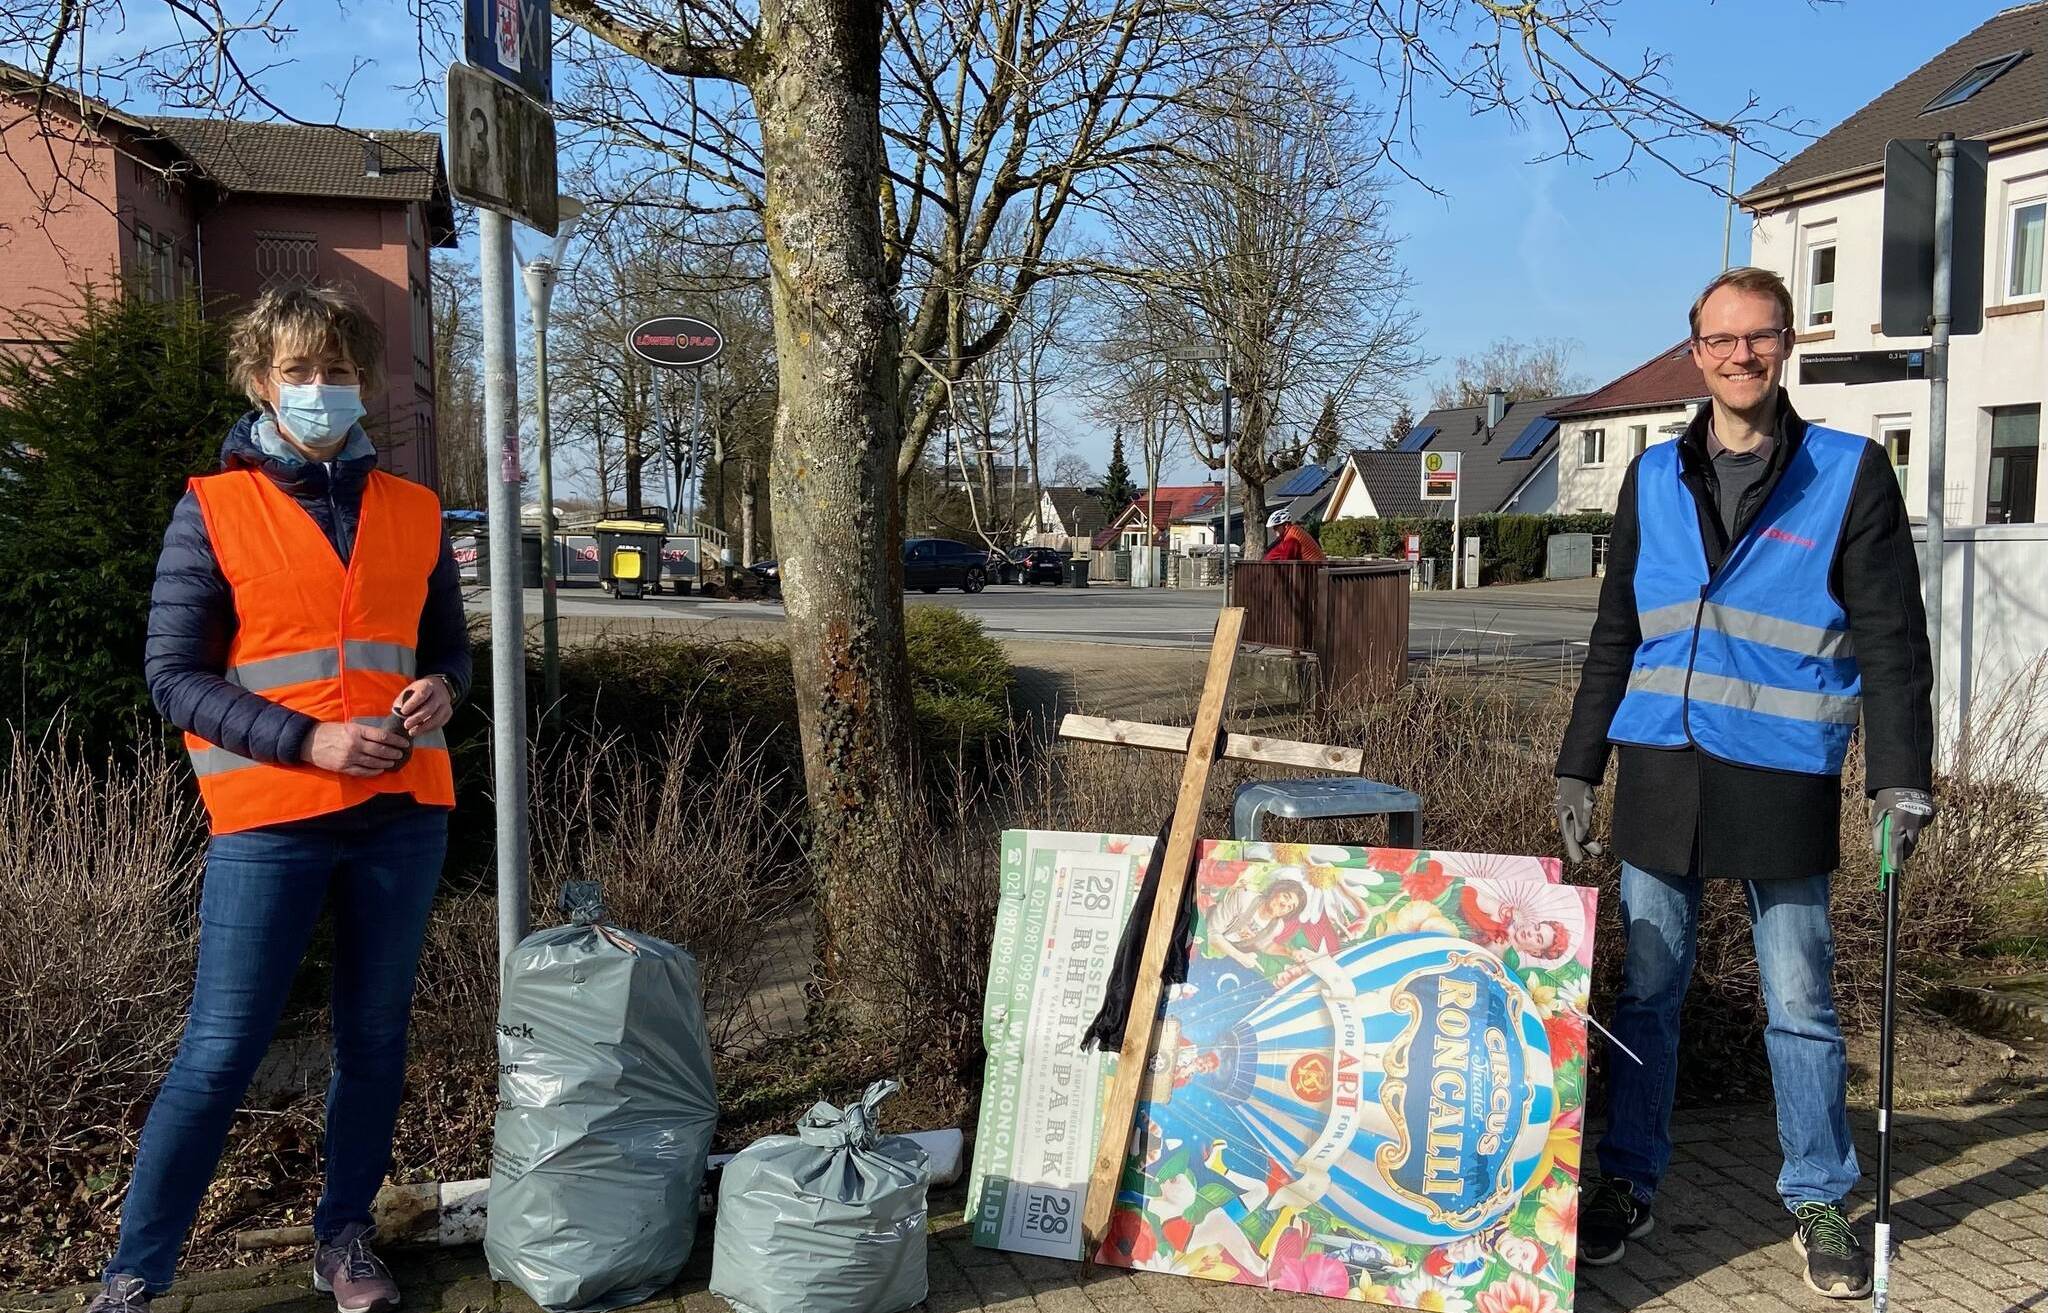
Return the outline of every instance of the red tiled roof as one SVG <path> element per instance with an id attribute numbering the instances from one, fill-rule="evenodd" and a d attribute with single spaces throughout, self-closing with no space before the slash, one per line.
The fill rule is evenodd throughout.
<path id="1" fill-rule="evenodd" d="M 1222 488 L 1220 484 L 1161 486 L 1157 490 L 1155 534 L 1159 527 L 1170 524 L 1193 511 L 1205 496 L 1220 499 Z M 1093 544 L 1098 547 L 1105 546 L 1119 538 L 1122 529 L 1141 520 L 1152 501 L 1152 493 L 1148 490 L 1141 492 L 1111 520 L 1109 524 L 1094 535 Z"/>
<path id="2" fill-rule="evenodd" d="M 1681 342 L 1574 402 L 1550 412 L 1557 417 L 1574 417 L 1606 412 L 1661 408 L 1705 400 L 1708 395 L 1703 375 L 1692 359 L 1688 343 Z"/>

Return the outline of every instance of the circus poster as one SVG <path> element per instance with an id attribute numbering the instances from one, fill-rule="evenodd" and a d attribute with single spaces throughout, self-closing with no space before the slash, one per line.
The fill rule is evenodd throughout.
<path id="1" fill-rule="evenodd" d="M 1472 1313 L 1566 1313 L 1572 1304 L 1580 1118 L 1584 1095 L 1586 990 L 1592 954 L 1593 892 L 1558 884 L 1556 863 L 1535 858 L 1220 842 L 1206 846 L 1197 874 L 1195 945 L 1187 983 L 1175 989 L 1159 1027 L 1109 1239 L 1095 1261 L 1402 1307 Z M 1072 1201 L 1076 1216 L 1088 1166 L 1082 1157 Z M 1020 1123 L 1009 1133 L 1013 1145 L 1029 1141 L 1034 1130 Z M 1099 1086 L 1108 1060 L 1091 1059 Z"/>

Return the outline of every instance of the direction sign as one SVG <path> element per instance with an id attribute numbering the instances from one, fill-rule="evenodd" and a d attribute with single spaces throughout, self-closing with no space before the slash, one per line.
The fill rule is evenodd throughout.
<path id="1" fill-rule="evenodd" d="M 1890 140 L 1885 151 L 1881 261 L 1881 326 L 1884 336 L 1908 337 L 1930 333 L 1935 265 L 1936 142 L 1923 139 Z M 1988 147 L 1983 141 L 1954 141 L 1954 170 L 1950 326 L 1951 335 L 1971 335 L 1983 331 L 1983 273 Z"/>
<path id="2" fill-rule="evenodd" d="M 552 58 L 550 24 L 551 0 L 464 0 L 464 54 L 469 63 L 514 86 L 544 106 L 551 104 Z"/>
<path id="3" fill-rule="evenodd" d="M 1461 452 L 1428 451 L 1421 454 L 1421 500 L 1455 500 L 1461 463 Z"/>
<path id="4" fill-rule="evenodd" d="M 655 365 L 670 368 L 696 367 L 709 363 L 722 351 L 722 335 L 716 326 L 707 321 L 690 316 L 668 315 L 649 319 L 636 326 L 628 335 L 628 347 L 637 355 Z"/>
<path id="5" fill-rule="evenodd" d="M 552 237 L 559 224 L 554 120 L 547 110 L 500 81 L 463 64 L 449 64 L 447 75 L 447 110 L 450 190 L 459 198 L 519 220 Z"/>
<path id="6" fill-rule="evenodd" d="M 1884 350 L 1811 354 L 1800 357 L 1800 385 L 1825 384 L 1865 384 L 1926 379 L 1926 352 L 1922 350 Z"/>

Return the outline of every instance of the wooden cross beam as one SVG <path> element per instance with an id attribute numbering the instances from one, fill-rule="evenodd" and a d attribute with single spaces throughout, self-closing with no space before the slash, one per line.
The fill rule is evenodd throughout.
<path id="1" fill-rule="evenodd" d="M 1224 608 L 1219 617 L 1192 729 L 1075 715 L 1064 717 L 1060 737 L 1186 754 L 1186 758 L 1132 996 L 1120 1057 L 1109 1089 L 1082 1219 L 1088 1259 L 1092 1260 L 1105 1239 L 1147 1069 L 1161 996 L 1161 970 L 1172 943 L 1175 920 L 1192 867 L 1209 777 L 1217 756 L 1349 773 L 1362 771 L 1363 750 L 1219 732 L 1245 615 L 1241 608 Z"/>

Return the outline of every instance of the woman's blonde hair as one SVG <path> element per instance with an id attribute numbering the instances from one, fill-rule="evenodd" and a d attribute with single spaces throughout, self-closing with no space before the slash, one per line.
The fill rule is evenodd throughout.
<path id="1" fill-rule="evenodd" d="M 383 332 L 353 293 L 335 286 L 292 285 L 265 290 L 237 321 L 230 338 L 230 371 L 232 379 L 258 405 L 263 404 L 260 384 L 280 347 L 296 353 L 323 354 L 331 350 L 346 356 L 357 369 L 364 395 L 374 394 L 382 385 Z"/>

